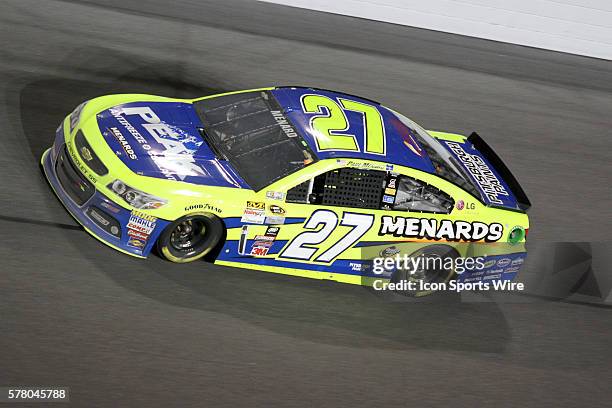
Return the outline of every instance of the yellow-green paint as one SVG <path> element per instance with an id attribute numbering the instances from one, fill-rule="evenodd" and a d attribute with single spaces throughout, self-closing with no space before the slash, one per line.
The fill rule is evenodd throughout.
<path id="1" fill-rule="evenodd" d="M 344 211 L 351 212 L 360 211 L 375 215 L 374 225 L 360 240 L 382 243 L 390 238 L 377 235 L 382 215 L 390 215 L 386 210 L 362 210 L 351 208 L 317 206 L 293 203 L 271 199 L 266 196 L 267 191 L 286 193 L 289 189 L 318 175 L 348 165 L 335 159 L 317 161 L 257 192 L 249 189 L 203 186 L 183 182 L 144 176 L 133 173 L 107 145 L 99 129 L 96 118 L 98 113 L 117 105 L 133 102 L 183 102 L 188 103 L 215 96 L 193 99 L 178 99 L 139 94 L 126 94 L 99 97 L 89 101 L 82 110 L 81 119 L 73 133 L 69 133 L 70 128 L 68 117 L 64 121 L 64 134 L 71 155 L 83 172 L 94 184 L 96 189 L 120 206 L 130 210 L 134 209 L 107 188 L 112 181 L 119 179 L 130 186 L 168 201 L 162 208 L 138 211 L 169 221 L 200 211 L 186 209 L 195 204 L 208 204 L 221 211 L 210 211 L 221 218 L 241 217 L 248 201 L 265 203 L 266 212 L 271 205 L 280 205 L 286 212 L 286 216 L 292 218 L 308 218 L 315 209 L 327 209 L 336 213 L 340 219 Z M 384 151 L 384 145 L 381 141 L 381 119 L 363 103 L 345 99 L 338 102 L 322 95 L 306 95 L 302 101 L 305 111 L 316 114 L 312 123 L 313 129 L 326 137 L 316 138 L 320 149 L 357 150 L 358 146 L 353 136 L 333 134 L 348 127 L 344 109 L 362 113 L 366 121 L 366 148 L 371 153 Z M 511 228 L 517 226 L 528 229 L 529 222 L 526 214 L 485 206 L 476 198 L 457 186 L 434 175 L 408 167 L 394 165 L 392 171 L 419 179 L 449 194 L 455 201 L 462 200 L 470 210 L 453 208 L 450 214 L 425 214 L 413 212 L 392 212 L 393 215 L 482 222 L 489 223 L 497 222 L 504 225 L 504 234 L 501 241 L 506 242 Z M 298 269 L 301 263 L 295 262 L 295 268 L 258 265 L 238 262 L 216 261 L 221 265 L 238 266 L 285 274 L 360 284 L 364 282 L 360 276 Z M 81 130 L 92 149 L 109 170 L 107 175 L 99 176 L 90 170 L 74 149 L 73 139 L 77 130 Z M 313 259 L 345 235 L 349 227 L 339 226 L 319 247 Z M 289 240 L 305 230 L 302 224 L 281 225 L 278 240 Z M 385 169 L 386 163 L 379 161 L 350 159 L 351 166 L 357 167 Z M 434 131 L 429 134 L 439 139 L 463 142 L 466 138 L 460 135 Z M 359 259 L 363 254 L 363 249 L 351 247 L 340 255 L 346 259 Z M 266 225 L 250 225 L 248 233 L 249 240 L 265 233 Z M 227 240 L 240 240 L 241 227 L 227 230 Z M 479 252 L 482 248 L 473 245 L 466 248 L 461 255 Z M 509 250 L 518 252 L 523 250 L 523 242 Z M 486 251 L 495 252 L 491 246 Z M 261 88 L 257 90 L 268 90 L 274 88 Z M 128 253 L 111 245 L 121 252 Z M 275 258 L 274 254 L 265 257 Z"/>

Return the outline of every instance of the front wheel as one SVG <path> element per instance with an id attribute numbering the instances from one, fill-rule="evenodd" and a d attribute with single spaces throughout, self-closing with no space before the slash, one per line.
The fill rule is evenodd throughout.
<path id="1" fill-rule="evenodd" d="M 194 215 L 189 215 L 179 218 L 165 229 L 160 236 L 157 242 L 158 251 L 165 258 L 173 262 L 180 263 L 192 262 L 201 258 L 209 253 L 217 246 L 223 235 L 223 223 L 219 218 L 211 214 L 198 214 Z"/>

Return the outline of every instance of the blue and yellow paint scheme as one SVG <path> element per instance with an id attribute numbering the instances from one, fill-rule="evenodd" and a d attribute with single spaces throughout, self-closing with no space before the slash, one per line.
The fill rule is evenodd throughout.
<path id="1" fill-rule="evenodd" d="M 223 265 L 358 284 L 363 284 L 376 277 L 369 262 L 374 257 L 387 252 L 413 252 L 433 243 L 452 246 L 460 256 L 487 256 L 489 270 L 474 276 L 512 279 L 525 256 L 524 242 L 530 224 L 526 213 L 529 202 L 509 171 L 480 137 L 430 131 L 425 133 L 431 138 L 427 146 L 414 133 L 418 125 L 374 101 L 338 92 L 302 87 L 278 87 L 242 91 L 191 99 L 179 99 L 137 94 L 103 96 L 85 102 L 67 116 L 57 130 L 53 146 L 43 154 L 41 161 L 47 179 L 63 205 L 89 233 L 107 245 L 132 256 L 147 257 L 164 229 L 174 221 L 188 214 L 211 214 L 224 221 L 225 235 L 214 262 Z M 226 96 L 258 94 L 272 99 L 279 108 L 274 119 L 288 137 L 297 137 L 315 155 L 299 169 L 276 179 L 264 186 L 249 185 L 248 179 L 203 139 L 201 129 L 206 126 L 196 108 L 199 101 L 222 101 Z M 445 193 L 455 205 L 446 212 L 399 211 L 383 206 L 375 209 L 288 201 L 288 192 L 326 173 L 347 168 L 380 172 L 413 178 Z M 477 223 L 498 228 L 492 239 L 469 239 L 469 232 L 459 236 L 420 236 L 398 232 L 399 223 L 411 223 L 416 219 L 426 219 L 438 224 Z M 467 189 L 440 175 L 431 150 L 432 146 L 454 164 L 472 188 Z M 470 280 L 469 274 L 464 274 L 461 279 Z"/>

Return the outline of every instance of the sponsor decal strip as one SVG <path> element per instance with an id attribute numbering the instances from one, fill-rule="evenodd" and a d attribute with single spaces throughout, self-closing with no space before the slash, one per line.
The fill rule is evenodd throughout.
<path id="1" fill-rule="evenodd" d="M 128 246 L 134 247 L 142 250 L 145 246 L 151 233 L 155 229 L 157 218 L 135 210 L 131 212 L 127 227 L 127 233 L 129 237 Z"/>

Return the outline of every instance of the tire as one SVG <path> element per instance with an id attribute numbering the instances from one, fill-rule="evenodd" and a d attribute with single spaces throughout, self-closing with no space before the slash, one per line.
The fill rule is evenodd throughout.
<path id="1" fill-rule="evenodd" d="M 408 270 L 397 270 L 393 275 L 391 281 L 396 283 L 403 280 L 412 281 L 422 280 L 426 282 L 437 283 L 447 283 L 455 273 L 453 268 L 448 268 L 443 267 L 439 268 L 434 267 L 429 269 L 421 268 L 414 273 Z M 410 258 L 421 257 L 430 259 L 438 257 L 442 258 L 443 264 L 445 259 L 450 258 L 454 261 L 459 255 L 455 249 L 446 245 L 430 245 L 416 251 L 409 256 Z M 416 290 L 414 291 L 404 290 L 398 292 L 404 295 L 414 297 L 420 297 L 432 294 L 434 290 Z"/>
<path id="2" fill-rule="evenodd" d="M 223 236 L 224 228 L 223 223 L 219 218 L 212 214 L 192 214 L 181 217 L 166 227 L 158 239 L 157 244 L 158 251 L 161 256 L 170 261 L 177 263 L 185 263 L 194 261 L 200 259 L 211 252 L 219 243 Z"/>

